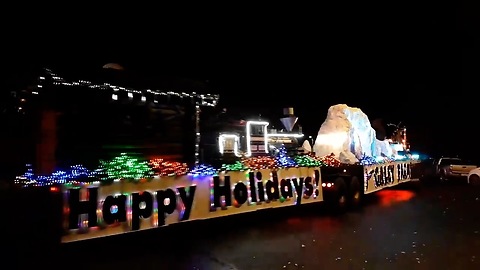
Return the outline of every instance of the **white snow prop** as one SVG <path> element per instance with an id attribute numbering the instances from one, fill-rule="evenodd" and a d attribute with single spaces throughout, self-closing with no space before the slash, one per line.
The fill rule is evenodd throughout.
<path id="1" fill-rule="evenodd" d="M 358 160 L 353 153 L 349 152 L 340 152 L 339 156 L 337 157 L 340 162 L 346 164 L 353 164 L 357 162 L 358 162 Z"/>
<path id="2" fill-rule="evenodd" d="M 303 147 L 305 153 L 307 153 L 312 152 L 312 148 L 309 141 L 307 140 L 305 140 L 302 146 L 302 149 Z"/>
<path id="3" fill-rule="evenodd" d="M 317 156 L 324 156 L 332 153 L 344 163 L 355 163 L 363 156 L 393 156 L 393 150 L 387 140 L 382 141 L 376 140 L 376 133 L 371 124 L 366 114 L 358 108 L 350 107 L 345 104 L 339 104 L 330 107 L 325 120 L 321 126 L 314 144 L 313 149 Z"/>
<path id="4" fill-rule="evenodd" d="M 397 154 L 397 150 L 396 152 L 394 148 L 388 141 L 389 140 L 379 141 L 381 140 L 376 140 L 375 146 L 376 148 L 374 152 L 374 155 L 377 156 L 381 156 L 381 155 L 389 157 L 394 156 Z"/>

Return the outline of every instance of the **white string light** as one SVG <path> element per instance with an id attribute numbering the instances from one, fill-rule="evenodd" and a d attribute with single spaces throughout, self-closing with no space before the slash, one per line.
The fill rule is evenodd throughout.
<path id="1" fill-rule="evenodd" d="M 115 91 L 112 95 L 112 99 L 117 100 L 119 92 L 126 92 L 129 98 L 133 99 L 135 95 L 140 96 L 140 100 L 146 102 L 146 93 L 154 96 L 176 96 L 182 98 L 190 98 L 194 99 L 197 105 L 213 107 L 217 105 L 220 96 L 216 94 L 201 94 L 194 92 L 190 93 L 169 91 L 163 91 L 147 89 L 143 90 L 138 90 L 114 85 L 109 83 L 97 84 L 87 80 L 69 81 L 53 72 L 49 69 L 45 69 L 47 75 L 39 77 L 40 83 L 36 88 L 44 88 L 44 84 L 47 79 L 50 78 L 53 85 L 74 86 L 84 86 L 92 89 L 109 90 Z"/>
<path id="2" fill-rule="evenodd" d="M 250 157 L 252 154 L 251 144 L 252 140 L 252 136 L 251 132 L 252 126 L 258 126 L 262 127 L 264 149 L 265 153 L 268 153 L 269 145 L 271 138 L 279 137 L 282 138 L 300 138 L 304 136 L 303 134 L 293 133 L 268 133 L 268 128 L 269 122 L 263 121 L 248 121 L 246 124 L 246 134 L 247 148 L 245 156 Z M 240 150 L 240 137 L 235 134 L 227 134 L 223 133 L 218 138 L 219 153 L 224 154 L 225 150 L 225 144 L 227 140 L 234 140 L 234 154 L 237 156 L 241 156 Z"/>
<path id="3" fill-rule="evenodd" d="M 263 137 L 264 149 L 265 153 L 268 153 L 268 133 L 267 128 L 269 124 L 269 122 L 263 121 L 248 121 L 246 124 L 247 151 L 246 156 L 249 157 L 252 155 L 251 142 L 252 138 L 251 137 L 251 130 L 252 126 L 261 126 L 263 127 L 263 131 L 262 131 L 264 138 Z"/>
<path id="4" fill-rule="evenodd" d="M 232 140 L 233 138 L 234 147 L 233 151 L 234 151 L 235 156 L 240 157 L 241 155 L 239 151 L 239 149 L 240 139 L 238 135 L 234 134 L 221 134 L 219 137 L 218 141 L 219 143 L 219 152 L 222 154 L 224 154 L 225 150 L 225 145 L 228 140 Z"/>
<path id="5" fill-rule="evenodd" d="M 289 137 L 296 138 L 300 138 L 304 136 L 303 134 L 293 133 L 268 133 L 267 136 L 270 137 L 286 137 L 291 138 Z"/>

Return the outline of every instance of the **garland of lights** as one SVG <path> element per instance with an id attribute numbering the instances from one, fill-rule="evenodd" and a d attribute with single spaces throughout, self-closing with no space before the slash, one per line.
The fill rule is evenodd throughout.
<path id="1" fill-rule="evenodd" d="M 188 173 L 188 166 L 186 163 L 174 162 L 165 161 L 164 159 L 156 158 L 158 159 L 153 159 L 148 162 L 148 163 L 155 173 L 156 175 L 161 176 L 177 176 L 184 175 Z"/>
<path id="2" fill-rule="evenodd" d="M 326 166 L 321 161 L 316 159 L 309 155 L 300 155 L 294 157 L 294 160 L 299 167 L 317 167 Z"/>
<path id="3" fill-rule="evenodd" d="M 143 161 L 138 161 L 138 159 L 130 157 L 126 153 L 122 153 L 120 156 L 116 157 L 109 161 L 100 161 L 101 165 L 100 166 L 99 173 L 102 177 L 99 179 L 106 181 L 125 180 L 134 182 L 151 180 L 154 176 L 154 172 L 147 162 Z"/>
<path id="4" fill-rule="evenodd" d="M 191 93 L 168 91 L 150 90 L 152 89 L 139 90 L 118 86 L 107 83 L 100 84 L 96 84 L 90 81 L 85 80 L 71 81 L 64 79 L 49 69 L 45 69 L 46 76 L 41 76 L 38 88 L 43 88 L 46 80 L 50 79 L 54 85 L 73 86 L 84 86 L 92 89 L 107 90 L 113 91 L 112 98 L 114 99 L 118 98 L 118 94 L 123 92 L 127 94 L 129 98 L 134 98 L 135 95 L 139 97 L 141 101 L 147 101 L 149 96 L 153 96 L 155 101 L 157 96 L 176 96 L 182 98 L 194 98 L 199 106 L 209 106 L 213 107 L 217 105 L 219 99 L 219 95 L 209 94 L 198 94 L 195 92 Z"/>
<path id="5" fill-rule="evenodd" d="M 285 156 L 286 151 L 282 150 L 277 156 L 273 157 L 267 156 L 246 158 L 231 164 L 224 164 L 218 169 L 209 165 L 199 164 L 189 170 L 187 164 L 173 161 L 166 161 L 162 159 L 153 159 L 148 161 L 140 161 L 123 153 L 116 157 L 107 161 L 101 160 L 99 168 L 95 170 L 90 170 L 81 165 L 76 165 L 72 166 L 67 170 L 58 170 L 49 175 L 36 175 L 31 165 L 27 165 L 27 171 L 22 175 L 16 177 L 15 184 L 23 186 L 47 186 L 56 184 L 75 185 L 98 182 L 106 184 L 118 180 L 122 180 L 135 183 L 149 181 L 155 177 L 169 177 L 185 175 L 195 176 L 193 177 L 215 175 L 222 171 L 239 171 L 269 169 L 276 169 L 294 167 L 320 167 L 324 166 L 335 167 L 343 165 L 333 154 L 323 157 L 318 157 L 311 153 L 295 156 L 292 158 Z M 368 165 L 383 164 L 393 160 L 392 159 L 380 158 L 376 158 L 365 156 L 359 160 L 358 164 L 363 165 Z"/>
<path id="6" fill-rule="evenodd" d="M 341 166 L 342 163 L 337 159 L 333 153 L 331 154 L 320 158 L 321 162 L 322 162 L 328 166 L 337 167 Z"/>
<path id="7" fill-rule="evenodd" d="M 266 156 L 262 156 L 258 157 L 252 157 L 243 159 L 242 162 L 245 166 L 246 167 L 252 170 L 269 169 L 277 169 L 279 166 L 274 157 Z"/>
<path id="8" fill-rule="evenodd" d="M 282 167 L 286 168 L 291 167 L 296 167 L 297 165 L 297 164 L 294 159 L 293 159 L 289 156 L 288 156 L 286 148 L 283 146 L 282 146 L 276 156 L 276 161 L 279 166 Z"/>
<path id="9" fill-rule="evenodd" d="M 238 161 L 234 162 L 236 163 L 230 164 L 222 164 L 221 168 L 219 169 L 222 171 L 243 171 L 248 170 L 248 166 L 247 168 L 242 162 Z"/>
<path id="10" fill-rule="evenodd" d="M 196 177 L 199 176 L 206 176 L 213 175 L 217 174 L 217 169 L 209 165 L 203 164 L 197 164 L 189 173 L 189 175 Z"/>
<path id="11" fill-rule="evenodd" d="M 49 175 L 35 175 L 32 166 L 29 164 L 27 164 L 27 171 L 21 176 L 16 177 L 15 184 L 20 184 L 24 186 L 40 186 L 58 184 L 62 184 L 82 182 L 92 182 L 96 180 L 96 172 L 92 172 L 81 165 L 77 165 L 71 166 L 69 170 L 58 170 Z"/>
<path id="12" fill-rule="evenodd" d="M 377 160 L 373 157 L 368 156 L 364 156 L 359 160 L 359 164 L 364 165 L 372 165 L 377 163 Z"/>

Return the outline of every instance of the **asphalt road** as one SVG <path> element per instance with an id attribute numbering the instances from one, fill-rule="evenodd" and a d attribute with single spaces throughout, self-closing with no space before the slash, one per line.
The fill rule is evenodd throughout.
<path id="1" fill-rule="evenodd" d="M 209 270 L 224 269 L 261 270 L 284 269 L 441 269 L 480 269 L 480 189 L 460 184 L 451 184 L 432 186 L 421 186 L 416 183 L 401 188 L 381 191 L 368 198 L 361 210 L 340 215 L 332 214 L 323 207 L 313 206 L 274 211 L 263 211 L 250 215 L 238 215 L 233 218 L 204 222 L 191 222 L 143 234 L 111 239 L 103 239 L 88 243 L 80 243 L 64 245 L 57 254 L 61 259 L 63 269 L 203 269 Z M 49 265 L 60 265 L 58 261 Z"/>

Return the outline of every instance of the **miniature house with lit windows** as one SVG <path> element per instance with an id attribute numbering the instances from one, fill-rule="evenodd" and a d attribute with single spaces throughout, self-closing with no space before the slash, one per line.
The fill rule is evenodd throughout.
<path id="1" fill-rule="evenodd" d="M 294 114 L 293 108 L 285 108 L 284 115 L 280 120 L 285 129 L 278 130 L 269 128 L 270 123 L 266 121 L 240 121 L 244 128 L 238 132 L 221 131 L 218 137 L 218 150 L 225 160 L 232 156 L 239 157 L 247 157 L 267 155 L 278 153 L 281 148 L 285 148 L 289 154 L 297 154 L 302 150 L 299 146 L 299 139 L 303 137 L 301 127 L 294 130 L 295 125 L 298 119 Z"/>

